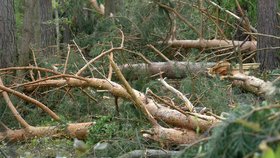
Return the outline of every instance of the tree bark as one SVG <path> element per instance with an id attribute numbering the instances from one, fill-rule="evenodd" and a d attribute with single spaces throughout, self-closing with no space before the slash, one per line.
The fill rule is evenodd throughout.
<path id="1" fill-rule="evenodd" d="M 17 54 L 16 48 L 16 44 L 15 29 L 16 31 L 15 25 L 14 8 L 14 4 L 12 0 L 0 0 L 0 67 L 8 67 L 14 65 L 16 62 L 16 52 Z"/>
<path id="2" fill-rule="evenodd" d="M 35 7 L 36 3 L 37 0 L 25 0 L 24 5 L 25 5 L 24 10 L 24 20 L 23 22 L 22 37 L 19 52 L 19 66 L 26 66 L 29 64 L 30 60 L 29 53 L 30 55 L 30 46 L 33 42 L 34 44 L 34 20 L 35 16 L 34 16 L 36 12 L 34 12 Z"/>
<path id="3" fill-rule="evenodd" d="M 65 127 L 55 126 L 35 127 L 31 126 L 30 127 L 16 130 L 6 129 L 6 131 L 2 132 L 0 132 L 0 139 L 9 142 L 23 141 L 29 139 L 36 137 L 36 138 L 41 137 L 47 137 L 45 136 L 52 137 L 61 137 L 66 136 L 74 138 L 82 139 L 86 138 L 90 127 L 96 123 L 92 122 L 86 122 L 84 123 L 74 123 L 68 124 Z"/>
<path id="4" fill-rule="evenodd" d="M 55 25 L 54 25 L 52 13 L 53 13 L 52 6 L 52 0 L 39 0 L 39 4 L 40 26 L 40 46 L 43 56 L 50 56 L 55 54 L 55 50 L 57 50 L 54 48 L 55 44 Z"/>
<path id="5" fill-rule="evenodd" d="M 130 79 L 139 79 L 140 76 L 144 74 L 148 74 L 149 75 L 158 77 L 160 74 L 162 77 L 166 77 L 170 79 L 180 79 L 186 77 L 187 77 L 189 71 L 190 72 L 197 74 L 206 74 L 207 72 L 207 68 L 209 68 L 215 65 L 217 63 L 210 63 L 212 62 L 207 63 L 199 62 L 196 63 L 192 62 L 182 62 L 170 61 L 168 62 L 153 62 L 150 64 L 141 63 L 137 64 L 126 64 L 119 67 L 121 68 L 123 73 Z"/>
<path id="6" fill-rule="evenodd" d="M 177 47 L 192 48 L 196 48 L 200 49 L 207 48 L 214 48 L 221 47 L 221 48 L 225 47 L 229 47 L 240 46 L 240 49 L 244 50 L 248 49 L 248 50 L 252 51 L 256 50 L 256 46 L 257 42 L 253 41 L 246 41 L 244 44 L 243 41 L 222 40 L 212 39 L 214 40 L 208 40 L 202 39 L 204 40 L 169 40 L 167 44 L 173 47 Z M 161 43 L 163 42 L 158 42 Z"/>
<path id="7" fill-rule="evenodd" d="M 257 17 L 258 23 L 258 32 L 262 34 L 264 34 L 278 36 L 280 35 L 278 26 L 277 13 L 278 5 L 278 1 L 276 0 L 258 0 L 258 13 Z M 280 61 L 277 49 L 270 49 L 268 48 L 274 47 L 278 47 L 280 44 L 280 40 L 275 38 L 264 36 L 258 36 L 257 40 L 258 42 L 257 46 L 258 50 L 257 55 L 257 61 L 261 63 L 261 70 L 271 70 L 280 66 Z"/>

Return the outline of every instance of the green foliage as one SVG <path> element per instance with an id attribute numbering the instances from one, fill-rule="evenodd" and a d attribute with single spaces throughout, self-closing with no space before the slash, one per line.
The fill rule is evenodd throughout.
<path id="1" fill-rule="evenodd" d="M 87 142 L 89 144 L 92 146 L 98 142 L 103 141 L 110 143 L 111 147 L 106 156 L 113 157 L 117 157 L 115 156 L 121 155 L 129 151 L 137 149 L 143 149 L 153 144 L 147 142 L 140 136 L 140 132 L 142 128 L 148 127 L 147 122 L 144 115 L 130 103 L 124 102 L 120 107 L 120 113 L 119 117 L 114 117 L 114 115 L 104 115 L 98 118 L 95 125 L 91 127 L 89 134 Z"/>
<path id="2" fill-rule="evenodd" d="M 118 128 L 118 125 L 114 122 L 112 121 L 112 117 L 108 116 L 102 116 L 90 130 L 90 134 L 89 137 L 90 143 L 92 143 L 94 144 L 100 141 L 101 140 L 105 139 L 109 140 L 112 139 L 112 138 L 116 132 Z"/>
<path id="3" fill-rule="evenodd" d="M 233 99 L 229 88 L 229 84 L 228 82 L 219 80 L 218 78 L 209 80 L 209 78 L 192 76 L 191 77 L 191 74 L 186 78 L 182 81 L 180 89 L 181 92 L 192 95 L 191 100 L 191 102 L 195 104 L 195 106 L 199 106 L 206 107 L 213 109 L 214 113 L 218 113 L 218 114 L 224 111 L 228 111 L 229 109 L 230 100 Z"/>
<path id="4" fill-rule="evenodd" d="M 29 143 L 21 144 L 13 144 L 14 147 L 9 146 L 15 151 L 12 151 L 18 154 L 17 158 L 20 154 L 20 157 L 32 158 L 35 157 L 54 157 L 58 156 L 73 157 L 75 156 L 75 153 L 73 149 L 72 141 L 68 139 L 53 139 L 46 137 L 44 138 L 37 138 L 30 140 L 30 142 Z M 18 146 L 18 149 L 14 149 L 15 146 Z"/>
<path id="5" fill-rule="evenodd" d="M 141 113 L 133 107 L 133 105 L 125 103 L 121 105 L 120 110 L 120 118 L 113 117 L 113 115 L 104 115 L 99 118 L 96 122 L 96 123 L 90 130 L 88 140 L 89 144 L 94 144 L 100 141 L 110 141 L 117 138 L 117 139 L 121 138 L 125 139 L 126 138 L 133 137 L 135 133 L 133 133 L 137 130 L 141 131 L 138 128 L 139 125 L 143 126 L 142 122 L 143 124 L 144 122 L 139 118 L 143 117 Z"/>
<path id="6" fill-rule="evenodd" d="M 228 119 L 213 130 L 213 136 L 209 142 L 202 142 L 186 150 L 182 157 L 240 157 L 256 155 L 261 155 L 265 158 L 279 155 L 280 150 L 276 143 L 268 143 L 268 147 L 260 149 L 260 144 L 265 140 L 279 135 L 280 127 L 279 122 L 278 109 L 263 110 L 250 113 L 253 106 L 268 106 L 273 102 L 279 102 L 279 95 L 270 100 L 258 105 L 260 99 L 237 88 L 231 88 L 231 83 L 216 78 L 211 79 L 186 72 L 188 77 L 180 82 L 176 81 L 174 86 L 189 97 L 196 106 L 208 107 L 216 114 L 231 111 L 229 105 L 239 106 L 230 115 Z M 55 89 L 51 88 L 42 88 L 26 94 L 43 103 L 60 115 L 64 123 L 56 124 L 45 112 L 31 104 L 20 101 L 12 97 L 13 102 L 17 105 L 18 110 L 27 122 L 33 125 L 48 125 L 53 124 L 60 126 L 65 126 L 67 122 L 97 121 L 95 125 L 91 128 L 87 143 L 93 145 L 98 142 L 105 141 L 110 143 L 112 147 L 107 156 L 114 157 L 135 149 L 159 148 L 159 144 L 146 141 L 140 135 L 140 131 L 150 126 L 144 115 L 130 103 L 123 101 L 120 107 L 120 116 L 116 115 L 113 99 L 103 99 L 108 97 L 108 93 L 98 93 L 88 87 L 83 89 L 59 87 Z M 54 1 L 54 7 L 59 10 L 60 24 L 65 24 L 69 26 L 75 41 L 82 50 L 83 55 L 89 60 L 95 57 L 105 50 L 119 46 L 121 41 L 119 29 L 123 31 L 125 38 L 125 48 L 142 54 L 152 61 L 161 61 L 157 55 L 147 48 L 145 44 L 152 44 L 173 60 L 175 56 L 171 53 L 179 50 L 172 48 L 166 48 L 165 44 L 158 44 L 158 41 L 163 41 L 167 39 L 171 26 L 170 14 L 167 10 L 159 6 L 153 1 L 125 0 L 125 14 L 118 14 L 113 17 L 103 17 L 87 7 L 91 5 L 88 0 L 69 0 L 67 1 Z M 216 27 L 214 22 L 203 17 L 205 28 L 199 28 L 201 21 L 201 12 L 193 6 L 197 5 L 197 0 L 181 1 L 159 0 L 157 1 L 173 8 L 195 26 L 198 31 L 205 31 L 204 38 L 209 39 L 216 37 Z M 173 96 L 170 92 L 163 89 L 157 81 L 153 80 L 144 72 L 138 76 L 130 75 L 130 72 L 124 72 L 132 87 L 143 92 L 149 88 L 158 95 Z M 72 46 L 66 72 L 73 75 L 86 63 Z M 197 39 L 198 35 L 185 23 L 177 18 L 176 39 Z M 118 65 L 142 62 L 138 55 L 126 51 L 114 53 L 114 58 Z M 28 148 L 21 147 L 22 152 L 26 150 L 36 151 L 37 146 L 41 149 L 47 148 L 49 144 L 56 148 L 61 148 L 53 139 L 35 139 L 30 141 Z M 108 58 L 103 58 L 93 64 L 97 70 L 92 72 L 86 71 L 83 76 L 92 76 L 103 78 L 108 71 Z M 252 24 L 256 25 L 256 0 L 239 0 L 241 6 L 248 9 L 246 13 Z M 16 12 L 17 36 L 20 37 L 23 19 L 23 1 L 15 0 L 15 6 Z M 1 118 L 8 126 L 18 128 L 19 126 L 14 120 L 13 116 L 6 106 L 0 109 Z M 214 7 L 205 2 L 205 6 L 211 15 L 216 16 L 235 26 L 238 22 L 221 11 L 218 15 Z M 65 59 L 52 56 L 46 59 L 37 58 L 38 66 L 50 68 L 53 64 L 64 63 Z M 217 0 L 222 7 L 236 13 L 236 3 L 231 0 Z M 236 28 L 221 21 L 220 26 L 230 40 Z M 200 50 L 195 50 L 186 55 L 186 60 L 192 60 L 201 54 Z M 71 148 L 72 142 L 66 140 L 66 146 L 71 156 Z M 48 156 L 56 156 L 55 152 L 46 150 Z M 64 64 L 57 66 L 60 73 L 64 70 Z M 90 99 L 85 92 L 94 97 L 97 101 Z M 99 4 L 104 4 L 104 0 L 98 0 Z M 0 104 L 5 105 L 4 101 L 0 99 Z M 279 74 L 279 70 L 275 70 L 274 74 Z M 43 78 L 49 74 L 42 74 Z M 182 101 L 174 99 L 176 103 Z M 272 115 L 275 119 L 269 119 Z M 278 81 L 276 86 L 280 87 Z"/>
<path id="7" fill-rule="evenodd" d="M 238 0 L 239 3 L 244 12 L 249 19 L 251 23 L 251 24 L 256 25 L 257 19 L 257 1 L 255 0 Z M 217 0 L 220 5 L 226 9 L 227 9 L 232 12 L 236 14 L 237 10 L 238 12 L 237 5 L 235 2 L 236 1 L 229 0 Z"/>
<path id="8" fill-rule="evenodd" d="M 260 155 L 261 152 L 264 155 L 271 153 L 271 155 L 272 151 L 268 152 L 268 150 L 262 151 L 259 147 L 262 141 L 267 141 L 273 138 L 278 137 L 280 128 L 279 121 L 279 116 L 271 120 L 271 116 L 274 116 L 275 113 L 279 112 L 279 108 L 271 108 L 253 111 L 255 107 L 249 106 L 247 105 L 243 105 L 234 110 L 234 111 L 227 120 L 214 129 L 212 138 L 208 143 L 200 144 L 202 146 L 192 148 L 193 151 L 198 151 L 198 148 L 202 148 L 202 152 L 205 157 L 214 158 L 218 157 L 223 158 L 227 158 L 246 157 L 254 155 Z M 274 142 L 269 144 L 274 149 L 278 146 L 276 142 Z M 187 150 L 181 157 L 185 157 L 190 156 Z M 197 154 L 192 153 L 193 156 Z"/>
<path id="9" fill-rule="evenodd" d="M 259 146 L 259 147 L 262 151 L 261 158 L 279 158 L 280 156 L 280 146 L 279 144 L 277 148 L 275 149 L 277 150 L 274 150 L 270 147 L 264 142 L 262 142 Z M 256 155 L 255 157 L 257 157 Z"/>

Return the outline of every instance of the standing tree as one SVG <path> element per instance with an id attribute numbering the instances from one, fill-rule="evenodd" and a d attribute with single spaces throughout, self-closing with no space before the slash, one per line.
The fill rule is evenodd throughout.
<path id="1" fill-rule="evenodd" d="M 38 0 L 25 0 L 24 3 L 24 16 L 22 32 L 22 37 L 19 52 L 19 66 L 27 66 L 29 63 L 30 44 L 34 43 L 34 27 L 35 11 L 34 9 L 36 5 L 36 1 Z"/>
<path id="2" fill-rule="evenodd" d="M 54 48 L 55 44 L 55 26 L 53 20 L 53 15 L 52 0 L 39 0 L 39 4 L 40 26 L 41 27 L 40 34 L 40 47 L 44 56 L 47 56 L 54 55 L 56 49 Z"/>
<path id="3" fill-rule="evenodd" d="M 14 65 L 16 60 L 16 52 L 17 54 L 16 47 L 15 26 L 14 8 L 14 4 L 12 0 L 0 0 L 0 67 L 8 67 Z"/>
<path id="4" fill-rule="evenodd" d="M 258 26 L 258 32 L 262 34 L 270 35 L 279 36 L 280 34 L 278 26 L 277 14 L 278 4 L 278 0 L 258 0 L 258 14 L 257 18 Z M 260 35 L 257 40 L 258 42 L 257 46 L 258 50 L 257 55 L 257 61 L 261 63 L 261 69 L 264 70 L 271 70 L 278 67 L 280 65 L 280 61 L 278 51 L 277 49 L 271 49 L 269 48 L 275 47 L 279 47 L 280 43 L 279 39 L 278 39 L 271 37 Z"/>

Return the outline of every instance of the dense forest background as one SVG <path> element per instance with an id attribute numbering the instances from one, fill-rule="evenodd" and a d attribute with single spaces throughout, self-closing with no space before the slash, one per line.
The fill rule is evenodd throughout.
<path id="1" fill-rule="evenodd" d="M 248 157 L 275 158 L 280 157 L 280 110 L 280 105 L 279 0 L 116 0 L 0 0 L 0 123 L 1 157 L 160 157 L 234 157 Z"/>

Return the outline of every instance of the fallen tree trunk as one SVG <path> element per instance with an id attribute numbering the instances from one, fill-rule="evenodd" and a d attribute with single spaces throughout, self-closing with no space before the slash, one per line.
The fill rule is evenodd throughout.
<path id="1" fill-rule="evenodd" d="M 217 63 L 211 62 L 206 63 L 200 62 L 196 62 L 198 63 L 192 62 L 182 62 L 170 61 L 168 62 L 153 62 L 150 64 L 141 63 L 137 64 L 127 64 L 120 66 L 121 70 L 122 70 L 123 74 L 135 77 L 136 78 L 140 75 L 144 73 L 151 75 L 151 76 L 159 74 L 163 76 L 163 77 L 172 78 L 178 78 L 178 79 L 182 78 L 187 77 L 187 72 L 191 72 L 197 74 L 206 74 L 208 68 L 213 66 Z"/>
<path id="2" fill-rule="evenodd" d="M 92 122 L 88 122 L 86 123 L 76 123 L 68 124 L 66 128 L 61 127 L 57 126 L 43 127 L 36 127 L 30 126 L 30 127 L 17 130 L 6 129 L 6 131 L 0 133 L 0 140 L 2 141 L 13 142 L 27 140 L 36 137 L 47 137 L 45 136 L 52 137 L 58 137 L 65 136 L 73 138 L 84 139 L 85 139 L 88 133 L 89 128 L 96 123 Z"/>
<path id="3" fill-rule="evenodd" d="M 119 158 L 132 158 L 149 157 L 155 157 L 166 158 L 175 157 L 182 153 L 182 151 L 175 151 L 161 150 L 148 149 L 144 150 L 137 150 L 131 151 L 118 157 Z"/>
<path id="4" fill-rule="evenodd" d="M 169 147 L 173 145 L 182 144 L 190 144 L 196 141 L 200 138 L 198 132 L 197 134 L 194 130 L 184 129 L 178 130 L 180 129 L 165 128 L 160 126 L 156 126 L 148 130 L 144 130 L 142 131 L 143 137 L 154 140 L 158 142 L 159 142 L 167 147 Z"/>
<path id="5" fill-rule="evenodd" d="M 171 40 L 166 43 L 170 45 L 170 46 L 175 47 L 194 48 L 200 48 L 198 49 L 207 48 L 211 48 L 226 47 L 231 47 L 240 46 L 240 49 L 244 50 L 248 49 L 251 51 L 257 50 L 256 49 L 257 42 L 255 41 L 247 41 L 245 42 L 241 41 L 223 40 L 214 39 L 212 40 L 203 40 L 205 39 L 199 40 L 199 39 L 197 40 Z"/>
<path id="6" fill-rule="evenodd" d="M 138 64 L 131 64 L 133 65 L 126 64 L 121 67 L 124 73 L 124 74 L 128 74 L 131 76 L 140 76 L 142 72 L 152 75 L 159 74 L 170 79 L 174 79 L 187 77 L 187 72 L 203 75 L 208 75 L 212 76 L 219 75 L 223 79 L 228 79 L 232 80 L 234 85 L 242 88 L 248 91 L 257 95 L 263 95 L 270 96 L 275 93 L 279 93 L 277 87 L 273 83 L 269 81 L 265 81 L 256 77 L 247 75 L 247 70 L 255 69 L 259 67 L 259 64 L 257 63 L 242 64 L 242 71 L 246 71 L 243 73 L 239 73 L 239 63 L 233 67 L 230 63 L 226 62 L 212 63 L 213 62 L 208 63 L 204 63 L 198 62 L 199 63 L 187 62 L 177 62 L 171 61 L 169 62 L 154 62 L 151 64 L 146 64 L 142 63 Z"/>
<path id="7" fill-rule="evenodd" d="M 218 121 L 215 117 L 203 115 L 205 119 L 201 119 L 195 116 L 185 115 L 176 110 L 173 110 L 166 107 L 157 103 L 151 99 L 146 97 L 146 95 L 134 89 L 134 92 L 138 98 L 142 101 L 149 112 L 157 119 L 165 122 L 170 125 L 183 128 L 195 130 L 199 128 L 202 132 L 208 129 L 218 122 Z M 115 96 L 122 97 L 122 98 L 132 100 L 130 96 L 125 89 L 120 85 L 114 82 L 104 79 L 90 78 L 86 78 L 70 75 L 64 75 L 64 79 L 52 80 L 48 80 L 32 84 L 25 87 L 28 89 L 33 89 L 36 87 L 60 87 L 64 86 L 75 87 L 90 87 L 98 89 L 107 90 Z"/>

